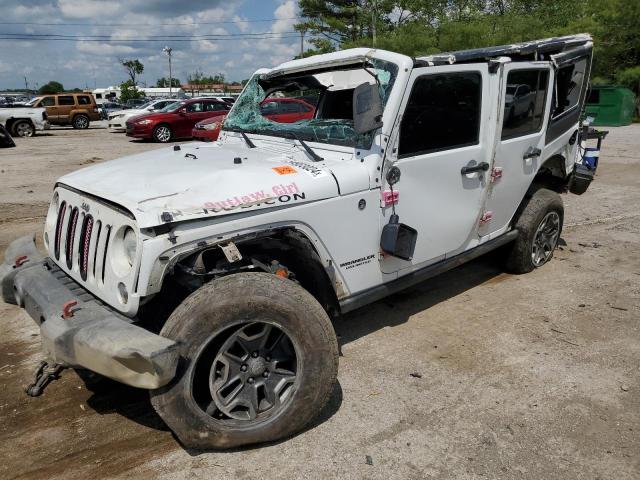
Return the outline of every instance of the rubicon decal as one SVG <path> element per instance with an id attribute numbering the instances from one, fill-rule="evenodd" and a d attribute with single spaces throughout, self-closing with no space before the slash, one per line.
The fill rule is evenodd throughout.
<path id="1" fill-rule="evenodd" d="M 375 254 L 370 254 L 370 255 L 356 259 L 347 261 L 340 264 L 340 268 L 343 268 L 347 270 L 364 265 L 370 263 L 375 258 Z"/>
<path id="2" fill-rule="evenodd" d="M 300 190 L 295 182 L 288 184 L 280 184 L 272 186 L 270 190 L 262 190 L 248 193 L 227 198 L 223 200 L 205 202 L 203 206 L 205 210 L 214 212 L 225 211 L 241 208 L 247 208 L 263 204 L 274 205 L 306 199 L 306 194 Z"/>

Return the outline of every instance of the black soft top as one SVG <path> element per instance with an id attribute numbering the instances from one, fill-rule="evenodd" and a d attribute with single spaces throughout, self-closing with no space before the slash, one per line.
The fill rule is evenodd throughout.
<path id="1" fill-rule="evenodd" d="M 591 47 L 592 37 L 588 34 L 577 34 L 568 36 L 542 39 L 507 45 L 480 48 L 435 54 L 416 58 L 414 62 L 417 66 L 438 65 L 484 61 L 488 61 L 496 57 L 507 56 L 513 60 L 528 61 L 549 60 L 551 55 L 557 54 L 578 47 Z"/>

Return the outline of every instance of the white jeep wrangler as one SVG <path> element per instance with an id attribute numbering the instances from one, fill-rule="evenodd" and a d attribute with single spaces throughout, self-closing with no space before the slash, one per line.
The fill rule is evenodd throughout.
<path id="1" fill-rule="evenodd" d="M 217 143 L 179 145 L 93 166 L 62 177 L 56 184 L 44 231 L 47 259 L 39 255 L 32 238 L 17 239 L 8 249 L 0 275 L 4 299 L 25 308 L 40 326 L 45 359 L 27 393 L 36 396 L 63 367 L 85 368 L 124 383 L 150 390 L 154 408 L 187 447 L 224 448 L 279 439 L 300 430 L 321 411 L 334 388 L 338 362 L 338 345 L 330 318 L 382 298 L 502 246 L 509 271 L 523 273 L 544 265 L 552 256 L 563 227 L 563 206 L 559 193 L 571 190 L 582 194 L 593 176 L 594 163 L 582 163 L 580 117 L 588 85 L 592 47 L 591 37 L 579 35 L 512 45 L 414 58 L 391 52 L 359 48 L 288 62 L 269 70 L 260 70 L 252 77 L 226 119 Z M 314 118 L 279 124 L 260 115 L 260 103 L 267 97 L 297 97 L 315 106 Z"/>

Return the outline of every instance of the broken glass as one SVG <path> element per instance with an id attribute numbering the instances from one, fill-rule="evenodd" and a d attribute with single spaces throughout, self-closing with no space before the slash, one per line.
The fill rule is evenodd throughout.
<path id="1" fill-rule="evenodd" d="M 396 64 L 376 59 L 370 59 L 365 65 L 359 64 L 338 67 L 334 70 L 330 70 L 297 72 L 269 78 L 259 74 L 253 76 L 227 116 L 224 123 L 224 130 L 292 138 L 296 137 L 309 141 L 347 146 L 358 148 L 370 148 L 375 132 L 357 134 L 354 129 L 352 101 L 354 87 L 366 82 L 378 84 L 383 107 L 385 106 L 395 81 L 398 69 Z M 273 99 L 293 100 L 301 102 L 313 111 L 308 113 L 290 114 L 275 111 Z"/>

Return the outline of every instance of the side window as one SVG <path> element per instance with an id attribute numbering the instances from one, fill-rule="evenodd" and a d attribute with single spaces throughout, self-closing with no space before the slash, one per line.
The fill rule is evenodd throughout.
<path id="1" fill-rule="evenodd" d="M 80 105 L 89 105 L 91 104 L 91 100 L 90 97 L 83 95 L 81 95 L 77 97 L 79 106 Z"/>
<path id="2" fill-rule="evenodd" d="M 189 113 L 198 113 L 203 111 L 203 104 L 200 102 L 195 102 L 197 103 L 192 103 L 188 105 L 187 104 L 186 111 Z"/>
<path id="3" fill-rule="evenodd" d="M 102 99 L 102 94 L 100 93 L 96 93 L 95 95 L 96 99 Z"/>
<path id="4" fill-rule="evenodd" d="M 55 105 L 55 98 L 53 97 L 43 97 L 43 98 L 40 103 L 40 107 L 56 106 Z"/>
<path id="5" fill-rule="evenodd" d="M 274 101 L 267 101 L 269 102 L 264 102 L 261 106 L 261 114 L 264 115 L 269 115 L 278 113 L 278 102 Z"/>
<path id="6" fill-rule="evenodd" d="M 210 102 L 205 104 L 205 111 L 219 111 L 224 109 L 224 105 L 220 103 L 216 102 Z"/>
<path id="7" fill-rule="evenodd" d="M 555 98 L 553 116 L 554 118 L 576 106 L 579 102 L 582 86 L 585 82 L 585 74 L 587 67 L 587 59 L 583 58 L 574 63 L 561 67 L 557 72 L 556 79 Z"/>
<path id="8" fill-rule="evenodd" d="M 73 97 L 74 96 L 59 96 L 58 99 L 58 105 L 62 106 L 66 106 L 75 105 L 75 101 Z"/>
<path id="9" fill-rule="evenodd" d="M 401 122 L 399 156 L 409 156 L 457 148 L 477 144 L 479 139 L 482 87 L 481 74 L 474 72 L 452 73 L 428 75 L 416 78 Z"/>
<path id="10" fill-rule="evenodd" d="M 549 79 L 549 70 L 531 70 L 513 70 L 508 73 L 507 80 L 503 123 L 502 130 L 502 140 L 530 134 L 539 131 L 542 125 Z"/>

